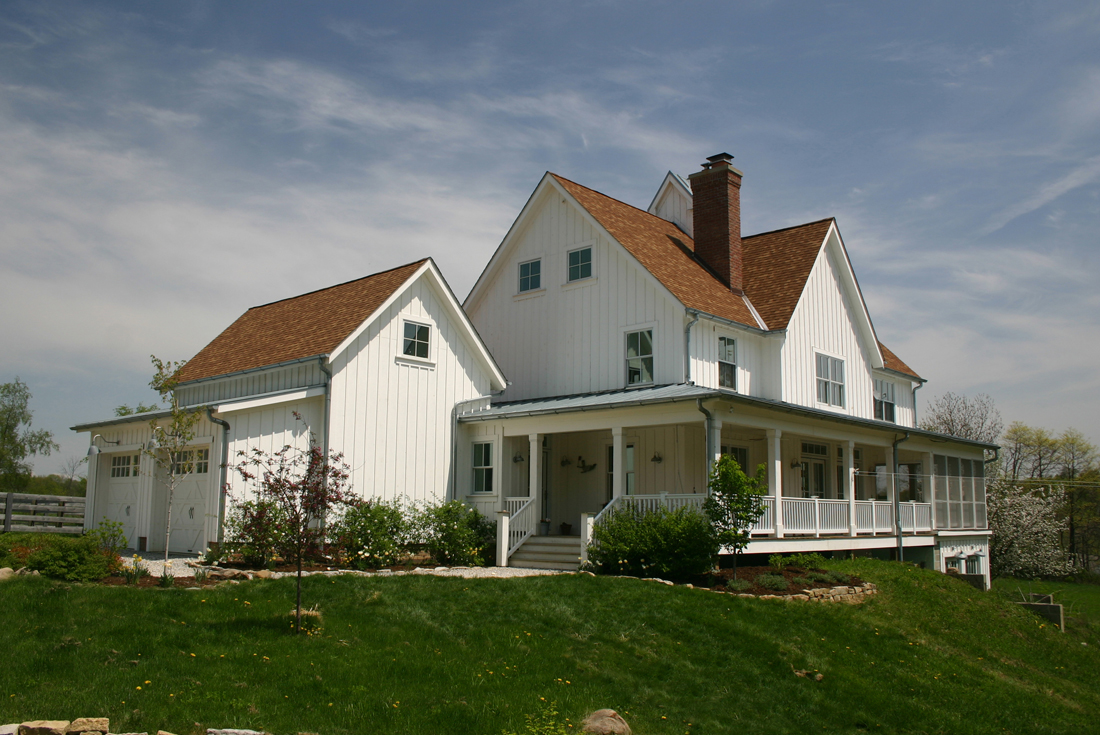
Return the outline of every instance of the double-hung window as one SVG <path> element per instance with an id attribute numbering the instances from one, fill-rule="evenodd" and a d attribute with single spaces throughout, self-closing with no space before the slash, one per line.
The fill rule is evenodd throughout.
<path id="1" fill-rule="evenodd" d="M 473 443 L 473 493 L 491 493 L 493 489 L 492 443 Z"/>
<path id="2" fill-rule="evenodd" d="M 404 326 L 402 355 L 425 359 L 429 358 L 430 326 L 405 321 Z"/>
<path id="3" fill-rule="evenodd" d="M 878 379 L 874 379 L 874 418 L 880 420 L 890 422 L 896 422 L 895 413 L 895 384 L 889 381 Z"/>
<path id="4" fill-rule="evenodd" d="M 653 383 L 653 362 L 652 329 L 626 333 L 626 356 L 627 386 Z"/>
<path id="5" fill-rule="evenodd" d="M 541 289 L 541 260 L 538 259 L 519 264 L 519 293 L 537 290 Z"/>
<path id="6" fill-rule="evenodd" d="M 845 385 L 844 364 L 843 360 L 818 353 L 816 359 L 817 402 L 820 403 L 843 408 L 845 404 Z"/>
<path id="7" fill-rule="evenodd" d="M 592 247 L 585 247 L 568 253 L 568 282 L 576 281 L 592 277 Z"/>
<path id="8" fill-rule="evenodd" d="M 736 342 L 734 338 L 726 337 L 719 337 L 718 352 L 719 387 L 736 390 Z"/>

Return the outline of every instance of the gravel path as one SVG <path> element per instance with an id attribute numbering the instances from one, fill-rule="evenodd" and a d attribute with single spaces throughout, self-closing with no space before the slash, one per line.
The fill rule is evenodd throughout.
<path id="1" fill-rule="evenodd" d="M 360 576 L 384 576 L 427 575 L 470 578 L 506 578 L 563 574 L 568 572 L 555 570 L 514 567 L 418 567 L 412 570 L 395 572 L 386 570 L 379 572 L 361 572 L 346 570 L 315 572 L 304 572 L 303 576 L 313 574 L 321 574 L 332 576 L 343 574 L 352 574 Z M 168 563 L 169 573 L 174 577 L 193 576 L 195 569 L 196 556 L 190 555 L 170 554 Z M 160 576 L 164 567 L 163 555 L 158 555 L 153 558 L 133 554 L 121 557 L 125 567 L 133 567 L 135 557 L 139 559 L 142 566 L 153 576 Z M 279 578 L 287 576 L 294 576 L 295 572 L 270 572 L 270 578 Z M 207 567 L 207 569 L 217 569 L 217 567 Z"/>

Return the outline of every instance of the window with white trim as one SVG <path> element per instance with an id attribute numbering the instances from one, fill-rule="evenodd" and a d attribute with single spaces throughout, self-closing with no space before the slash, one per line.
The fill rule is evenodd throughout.
<path id="1" fill-rule="evenodd" d="M 425 359 L 429 358 L 430 326 L 407 321 L 404 324 L 402 355 Z"/>
<path id="2" fill-rule="evenodd" d="M 874 419 L 890 422 L 896 422 L 895 413 L 895 384 L 890 381 L 879 379 L 874 379 L 873 383 L 874 399 Z"/>
<path id="3" fill-rule="evenodd" d="M 140 455 L 114 455 L 111 459 L 111 478 L 132 477 L 137 477 L 139 473 L 140 459 Z"/>
<path id="4" fill-rule="evenodd" d="M 203 449 L 189 449 L 173 453 L 172 474 L 177 475 L 183 475 L 191 473 L 198 474 L 206 474 L 209 470 L 209 448 Z"/>
<path id="5" fill-rule="evenodd" d="M 719 337 L 718 352 L 719 387 L 736 390 L 736 339 L 729 337 Z"/>
<path id="6" fill-rule="evenodd" d="M 592 277 L 592 247 L 587 247 L 568 252 L 568 274 L 567 281 L 571 282 Z"/>
<path id="7" fill-rule="evenodd" d="M 534 260 L 519 264 L 519 293 L 541 289 L 541 259 Z"/>
<path id="8" fill-rule="evenodd" d="M 492 442 L 473 443 L 473 480 L 472 493 L 492 493 L 493 487 Z"/>
<path id="9" fill-rule="evenodd" d="M 652 329 L 630 332 L 626 333 L 626 361 L 627 385 L 637 385 L 653 383 L 653 362 Z"/>
<path id="10" fill-rule="evenodd" d="M 966 574 L 982 574 L 982 566 L 981 557 L 978 555 L 971 555 L 966 557 Z"/>
<path id="11" fill-rule="evenodd" d="M 817 353 L 816 358 L 817 400 L 820 403 L 843 408 L 845 404 L 845 389 L 844 360 Z"/>

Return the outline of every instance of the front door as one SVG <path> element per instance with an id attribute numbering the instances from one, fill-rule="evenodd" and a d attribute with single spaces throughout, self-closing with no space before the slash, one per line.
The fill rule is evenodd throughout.
<path id="1" fill-rule="evenodd" d="M 816 459 L 803 459 L 801 464 L 802 466 L 802 497 L 806 498 L 815 497 L 824 497 L 825 489 L 826 466 L 824 460 Z"/>

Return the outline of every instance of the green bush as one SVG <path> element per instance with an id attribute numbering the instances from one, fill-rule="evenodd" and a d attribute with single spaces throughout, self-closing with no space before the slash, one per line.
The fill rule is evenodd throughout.
<path id="1" fill-rule="evenodd" d="M 805 588 L 813 586 L 811 580 L 805 577 L 799 576 L 797 577 L 793 577 L 791 581 L 796 587 L 801 588 Z"/>
<path id="2" fill-rule="evenodd" d="M 810 572 L 805 575 L 811 581 L 817 583 L 831 583 L 834 581 L 832 573 L 826 572 Z"/>
<path id="3" fill-rule="evenodd" d="M 826 572 L 833 582 L 840 584 L 848 584 L 850 581 L 850 577 L 847 575 L 840 572 L 832 571 Z"/>
<path id="4" fill-rule="evenodd" d="M 30 554 L 27 559 L 27 566 L 46 576 L 72 581 L 92 581 L 102 579 L 110 574 L 113 555 L 104 552 L 92 538 L 83 537 L 55 537 L 47 544 Z"/>
<path id="5" fill-rule="evenodd" d="M 780 570 L 790 567 L 806 569 L 819 569 L 826 563 L 826 559 L 818 553 L 815 552 L 811 553 L 800 553 L 784 556 L 777 554 L 769 556 L 769 566 L 775 569 Z"/>
<path id="6" fill-rule="evenodd" d="M 427 505 L 415 509 L 412 515 L 412 536 L 419 538 L 434 562 L 444 565 L 482 566 L 493 558 L 496 526 L 493 522 L 474 509 L 457 500 L 435 505 Z"/>
<path id="7" fill-rule="evenodd" d="M 400 503 L 377 500 L 351 502 L 342 517 L 330 526 L 330 537 L 333 552 L 344 562 L 357 569 L 375 569 L 392 565 L 405 556 L 410 530 L 410 523 Z"/>
<path id="8" fill-rule="evenodd" d="M 774 554 L 769 556 L 769 566 L 774 569 L 781 570 L 794 563 L 793 557 L 785 557 L 780 554 Z"/>
<path id="9" fill-rule="evenodd" d="M 777 591 L 784 591 L 788 589 L 788 582 L 783 576 L 775 574 L 760 574 L 755 579 L 755 584 L 766 589 Z"/>
<path id="10" fill-rule="evenodd" d="M 735 592 L 742 592 L 752 587 L 752 583 L 747 580 L 741 579 L 728 579 L 725 586 L 728 591 Z"/>
<path id="11" fill-rule="evenodd" d="M 592 542 L 588 550 L 589 562 L 598 573 L 637 576 L 656 576 L 678 578 L 692 577 L 706 572 L 713 567 L 713 560 L 718 551 L 718 543 L 708 519 L 697 509 L 685 507 L 670 511 L 662 506 L 647 512 L 631 504 L 613 510 L 594 529 Z"/>
<path id="12" fill-rule="evenodd" d="M 240 554 L 245 563 L 254 567 L 263 567 L 280 555 L 289 553 L 287 546 L 292 543 L 292 539 L 287 538 L 285 515 L 275 502 L 266 500 L 251 500 L 235 503 L 232 512 L 227 520 L 225 537 L 227 546 Z"/>

